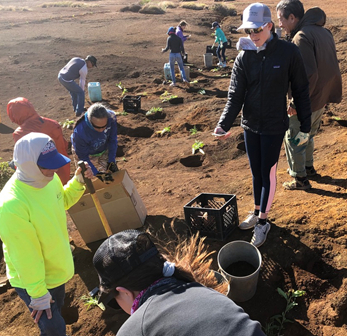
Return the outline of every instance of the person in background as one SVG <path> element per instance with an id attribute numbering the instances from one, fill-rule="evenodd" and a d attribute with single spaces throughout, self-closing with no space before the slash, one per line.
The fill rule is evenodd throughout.
<path id="1" fill-rule="evenodd" d="M 219 60 L 219 61 L 218 65 L 221 67 L 226 67 L 226 61 L 225 52 L 227 45 L 227 40 L 224 33 L 220 27 L 219 23 L 217 22 L 213 22 L 212 25 L 211 29 L 215 29 L 215 40 L 212 46 L 213 49 L 215 43 L 218 43 L 217 52 L 217 56 Z"/>
<path id="2" fill-rule="evenodd" d="M 116 301 L 121 308 L 131 316 L 122 326 L 116 335 L 121 336 L 161 335 L 172 336 L 176 335 L 185 336 L 224 336 L 228 335 L 249 336 L 265 336 L 258 321 L 252 321 L 246 313 L 230 299 L 212 288 L 218 288 L 218 284 L 210 267 L 212 260 L 206 260 L 210 254 L 205 249 L 203 242 L 198 236 L 194 236 L 188 241 L 181 241 L 171 254 L 167 248 L 155 245 L 148 234 L 135 230 L 126 230 L 113 235 L 108 238 L 100 245 L 93 258 L 93 263 L 99 277 L 102 294 L 99 300 L 107 307 L 111 301 Z"/>
<path id="3" fill-rule="evenodd" d="M 77 117 L 81 116 L 85 110 L 84 106 L 85 100 L 85 83 L 88 71 L 90 69 L 97 66 L 97 60 L 93 55 L 89 55 L 84 59 L 77 57 L 72 58 L 60 71 L 58 75 L 58 79 L 61 84 L 68 90 L 71 96 L 73 108 L 75 113 Z M 79 78 L 79 85 L 74 81 Z"/>
<path id="4" fill-rule="evenodd" d="M 313 164 L 314 141 L 314 137 L 317 133 L 320 126 L 325 105 L 329 103 L 337 103 L 341 102 L 342 96 L 342 80 L 333 37 L 330 31 L 324 27 L 326 20 L 326 16 L 323 10 L 317 7 L 312 8 L 304 12 L 304 5 L 298 0 L 281 0 L 277 6 L 277 17 L 279 21 L 279 25 L 285 32 L 289 41 L 298 46 L 304 61 L 306 71 L 309 81 L 310 98 L 312 111 L 311 124 L 311 129 L 308 142 L 302 146 L 297 146 L 295 142 L 289 140 L 298 132 L 300 125 L 295 104 L 292 100 L 288 106 L 289 124 L 289 128 L 286 133 L 284 142 L 287 160 L 289 167 L 288 173 L 295 179 L 284 183 L 284 189 L 293 190 L 297 189 L 304 190 L 310 189 L 311 185 L 308 178 L 317 174 Z"/>
<path id="5" fill-rule="evenodd" d="M 85 191 L 81 169 L 77 169 L 73 177 L 64 187 L 56 173 L 59 168 L 69 163 L 71 160 L 58 152 L 53 141 L 47 134 L 33 132 L 24 136 L 16 142 L 14 149 L 14 161 L 17 168 L 13 175 L 0 192 L 0 237 L 3 243 L 3 250 L 7 276 L 11 285 L 28 307 L 34 320 L 38 325 L 42 335 L 51 336 L 66 336 L 66 325 L 61 313 L 64 302 L 65 290 L 65 284 L 74 274 L 73 256 L 70 249 L 67 225 L 66 210 L 76 203 Z M 93 176 L 89 167 L 84 174 L 89 178 Z"/>
<path id="6" fill-rule="evenodd" d="M 71 137 L 73 151 L 77 156 L 79 160 L 87 161 L 94 175 L 102 181 L 112 181 L 112 173 L 118 171 L 118 168 L 116 162 L 116 155 L 118 143 L 117 140 L 117 122 L 115 113 L 99 103 L 95 103 L 89 107 L 86 113 L 77 122 Z"/>
<path id="7" fill-rule="evenodd" d="M 183 33 L 187 26 L 187 22 L 183 20 L 182 19 L 176 28 L 176 35 L 181 38 L 181 39 L 184 46 L 184 42 L 192 36 L 190 35 L 184 35 Z"/>
<path id="8" fill-rule="evenodd" d="M 165 48 L 162 48 L 162 52 L 165 52 L 170 49 L 170 54 L 169 59 L 171 76 L 172 78 L 172 82 L 169 86 L 176 86 L 175 69 L 175 61 L 178 64 L 183 82 L 189 87 L 189 83 L 186 77 L 183 62 L 182 55 L 185 55 L 185 52 L 182 40 L 175 33 L 175 27 L 170 27 L 167 33 L 169 36 L 167 39 L 167 44 Z"/>
<path id="9" fill-rule="evenodd" d="M 275 195 L 276 183 L 276 173 L 280 151 L 285 133 L 289 125 L 286 102 L 287 93 L 290 86 L 294 101 L 297 107 L 297 113 L 300 126 L 297 133 L 293 135 L 292 141 L 296 142 L 299 147 L 308 141 L 311 124 L 311 113 L 308 81 L 302 57 L 299 48 L 295 45 L 279 39 L 277 35 L 272 32 L 273 24 L 269 7 L 260 3 L 253 3 L 246 8 L 243 13 L 243 23 L 237 30 L 243 29 L 253 42 L 254 46 L 241 51 L 236 58 L 232 71 L 227 102 L 216 128 L 213 133 L 223 139 L 229 138 L 230 134 L 229 130 L 242 108 L 242 114 L 241 125 L 244 129 L 245 144 L 253 179 L 254 211 L 239 225 L 240 229 L 246 230 L 254 227 L 251 243 L 259 248 L 265 241 L 271 226 L 267 219 Z"/>
<path id="10" fill-rule="evenodd" d="M 29 100 L 21 97 L 10 100 L 7 106 L 7 113 L 11 121 L 19 125 L 19 126 L 13 133 L 13 138 L 15 143 L 25 135 L 32 132 L 36 132 L 43 133 L 52 138 L 59 153 L 65 156 L 67 156 L 68 143 L 63 136 L 62 128 L 57 121 L 48 118 L 42 117 L 38 114 Z M 58 169 L 57 173 L 63 185 L 65 185 L 70 179 L 70 164 L 68 163 Z"/>

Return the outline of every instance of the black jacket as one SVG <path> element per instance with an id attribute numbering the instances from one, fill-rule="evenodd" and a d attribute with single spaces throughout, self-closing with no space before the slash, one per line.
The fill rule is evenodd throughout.
<path id="1" fill-rule="evenodd" d="M 161 284 L 156 285 L 153 289 L 146 292 L 140 301 L 140 306 L 135 312 L 123 325 L 116 336 L 266 336 L 261 330 L 259 322 L 252 321 L 246 313 L 229 298 L 211 289 L 205 287 L 197 283 L 187 283 L 179 281 L 174 278 L 165 278 Z"/>
<path id="2" fill-rule="evenodd" d="M 183 44 L 182 39 L 175 34 L 170 34 L 170 35 L 167 39 L 167 43 L 166 48 L 162 51 L 168 51 L 166 50 L 170 49 L 171 53 L 180 53 L 182 56 L 185 53 Z"/>
<path id="3" fill-rule="evenodd" d="M 265 50 L 258 52 L 254 50 L 245 50 L 240 52 L 235 61 L 231 76 L 227 103 L 221 116 L 218 125 L 226 131 L 229 130 L 241 109 L 243 108 L 241 126 L 247 130 L 260 134 L 282 134 L 288 129 L 289 121 L 287 113 L 287 105 L 286 96 L 290 85 L 301 127 L 300 130 L 306 133 L 310 132 L 311 118 L 311 113 L 308 81 L 303 61 L 299 49 L 295 45 L 285 41 L 279 40 L 277 35 L 273 33 L 273 38 L 267 45 Z"/>

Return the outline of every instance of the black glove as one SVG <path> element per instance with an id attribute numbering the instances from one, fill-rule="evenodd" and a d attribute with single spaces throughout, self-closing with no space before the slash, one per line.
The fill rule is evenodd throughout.
<path id="1" fill-rule="evenodd" d="M 105 173 L 103 172 L 98 172 L 95 176 L 102 182 L 104 182 Z"/>
<path id="2" fill-rule="evenodd" d="M 107 171 L 111 171 L 113 173 L 118 171 L 119 170 L 116 163 L 114 162 L 108 162 L 107 165 Z"/>
<path id="3" fill-rule="evenodd" d="M 102 181 L 104 183 L 108 183 L 114 181 L 114 180 L 111 173 L 99 172 L 95 175 L 100 181 Z"/>

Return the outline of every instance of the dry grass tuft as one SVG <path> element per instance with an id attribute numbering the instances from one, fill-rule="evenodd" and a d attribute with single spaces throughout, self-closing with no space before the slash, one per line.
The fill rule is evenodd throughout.
<path id="1" fill-rule="evenodd" d="M 202 10 L 207 8 L 209 7 L 202 3 L 197 4 L 192 2 L 188 2 L 180 4 L 181 9 L 182 8 L 194 10 Z"/>
<path id="2" fill-rule="evenodd" d="M 226 17 L 227 16 L 236 16 L 237 14 L 236 8 L 230 5 L 229 5 L 216 4 L 211 7 L 212 11 L 219 15 Z"/>
<path id="3" fill-rule="evenodd" d="M 164 10 L 168 8 L 176 8 L 177 6 L 178 5 L 173 2 L 169 1 L 163 1 L 158 3 L 158 7 L 163 8 Z"/>
<path id="4" fill-rule="evenodd" d="M 164 9 L 159 7 L 160 6 L 150 4 L 146 4 L 146 5 L 142 7 L 139 11 L 139 13 L 146 14 L 164 14 L 165 12 L 165 10 Z"/>
<path id="5" fill-rule="evenodd" d="M 122 8 L 121 10 L 120 8 L 120 12 L 128 12 L 126 11 L 135 12 L 133 13 L 139 12 L 142 7 L 140 6 L 142 5 L 133 4 Z"/>

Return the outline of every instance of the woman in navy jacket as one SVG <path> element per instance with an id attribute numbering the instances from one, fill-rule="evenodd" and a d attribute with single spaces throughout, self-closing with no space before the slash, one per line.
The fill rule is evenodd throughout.
<path id="1" fill-rule="evenodd" d="M 79 160 L 82 160 L 88 162 L 95 176 L 102 180 L 109 178 L 111 179 L 110 175 L 105 175 L 106 172 L 114 172 L 118 170 L 116 163 L 117 139 L 117 125 L 116 116 L 114 112 L 105 108 L 102 104 L 96 103 L 91 106 L 81 119 L 78 120 L 72 133 L 71 138 L 73 149 Z"/>
<path id="2" fill-rule="evenodd" d="M 279 39 L 273 31 L 273 24 L 270 10 L 265 4 L 255 3 L 248 6 L 243 13 L 243 24 L 237 29 L 244 29 L 249 38 L 242 38 L 250 43 L 242 43 L 245 47 L 237 56 L 232 71 L 227 102 L 214 133 L 224 139 L 231 134 L 227 133 L 242 108 L 242 114 L 241 125 L 244 129 L 245 144 L 253 177 L 254 211 L 240 224 L 239 228 L 245 230 L 255 227 L 251 243 L 258 247 L 264 243 L 271 226 L 267 219 L 268 214 L 273 200 L 276 187 L 276 172 L 279 155 L 284 136 L 289 124 L 287 112 L 287 93 L 290 88 L 296 107 L 301 126 L 300 131 L 292 140 L 299 146 L 307 142 L 311 126 L 311 109 L 310 105 L 308 81 L 303 61 L 299 49 L 294 45 Z"/>

